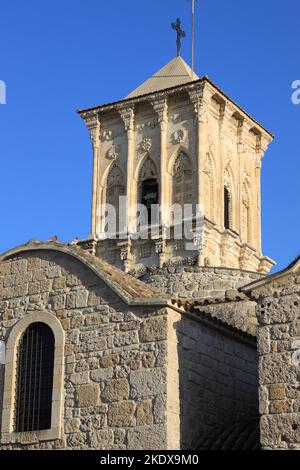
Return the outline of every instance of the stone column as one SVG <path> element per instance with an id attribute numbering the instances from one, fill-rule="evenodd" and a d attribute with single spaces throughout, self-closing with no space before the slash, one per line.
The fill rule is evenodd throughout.
<path id="1" fill-rule="evenodd" d="M 169 213 L 164 209 L 168 207 L 168 196 L 167 191 L 168 191 L 166 179 L 167 177 L 167 141 L 168 119 L 168 107 L 167 96 L 161 95 L 155 100 L 151 102 L 154 109 L 158 116 L 158 121 L 160 125 L 160 193 L 161 221 L 161 239 L 157 241 L 155 249 L 159 257 L 159 263 L 161 268 L 165 261 L 165 231 L 164 229 L 168 222 Z"/>
<path id="2" fill-rule="evenodd" d="M 130 234 L 136 229 L 135 224 L 136 220 L 131 209 L 137 204 L 136 195 L 136 189 L 134 186 L 134 138 L 134 120 L 135 116 L 133 107 L 129 106 L 124 106 L 119 108 L 120 115 L 124 123 L 125 131 L 127 134 L 127 205 L 127 218 L 126 216 L 128 235 L 128 245 L 122 256 L 122 261 L 124 261 L 124 265 L 126 272 L 132 268 L 132 261 L 131 238 Z M 124 254 L 126 250 L 126 255 Z"/>
<path id="3" fill-rule="evenodd" d="M 97 207 L 98 193 L 100 189 L 99 186 L 100 181 L 99 180 L 100 175 L 99 174 L 100 147 L 100 122 L 99 115 L 95 112 L 85 117 L 85 121 L 90 134 L 90 136 L 93 148 L 93 173 L 92 196 L 92 203 L 91 226 L 91 238 L 96 238 L 97 234 Z"/>

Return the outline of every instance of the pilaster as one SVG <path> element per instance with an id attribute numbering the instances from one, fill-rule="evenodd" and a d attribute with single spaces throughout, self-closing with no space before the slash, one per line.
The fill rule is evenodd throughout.
<path id="1" fill-rule="evenodd" d="M 134 107 L 130 106 L 121 106 L 118 110 L 122 120 L 123 119 L 125 131 L 127 135 L 127 205 L 126 210 L 127 214 L 126 218 L 127 222 L 128 239 L 126 247 L 126 250 L 121 251 L 121 258 L 124 262 L 125 270 L 128 271 L 131 267 L 132 258 L 131 247 L 131 234 L 135 231 L 136 215 L 134 210 L 136 206 L 136 196 L 137 192 L 134 186 L 134 137 L 135 139 L 134 130 L 134 124 L 135 118 Z"/>
<path id="2" fill-rule="evenodd" d="M 154 111 L 158 114 L 158 120 L 160 127 L 160 196 L 161 218 L 161 223 L 162 227 L 166 226 L 168 214 L 163 210 L 167 207 L 168 201 L 168 197 L 167 190 L 168 192 L 167 181 L 167 141 L 168 119 L 168 107 L 167 96 L 163 95 L 159 95 L 157 99 L 151 101 Z"/>
<path id="3" fill-rule="evenodd" d="M 99 187 L 99 180 L 100 146 L 100 121 L 99 116 L 96 112 L 88 115 L 84 118 L 87 128 L 88 128 L 93 149 L 93 172 L 92 195 L 92 204 L 91 227 L 91 238 L 95 238 L 97 235 L 97 203 Z"/>

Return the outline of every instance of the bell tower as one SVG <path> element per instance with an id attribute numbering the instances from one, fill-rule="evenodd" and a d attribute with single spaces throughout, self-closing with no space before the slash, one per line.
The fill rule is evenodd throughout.
<path id="1" fill-rule="evenodd" d="M 179 55 L 121 101 L 79 111 L 89 130 L 92 142 L 94 163 L 92 209 L 91 242 L 96 255 L 130 273 L 154 266 L 193 265 L 203 267 L 225 267 L 267 274 L 275 262 L 262 255 L 261 230 L 261 169 L 262 159 L 273 138 L 272 134 L 256 121 L 206 77 L 198 78 Z M 201 209 L 201 237 L 196 231 L 187 248 L 187 239 L 175 237 L 172 206 L 194 205 Z M 146 207 L 147 219 L 144 229 L 148 234 L 151 223 L 151 207 L 156 204 L 163 208 L 155 236 L 141 239 L 136 236 L 138 220 L 135 204 L 142 204 Z M 104 204 L 112 204 L 125 221 L 125 230 L 116 222 L 115 233 L 106 234 L 102 208 Z M 199 215 L 195 210 L 191 215 L 192 219 Z M 126 205 L 120 206 L 120 200 L 126 200 Z"/>

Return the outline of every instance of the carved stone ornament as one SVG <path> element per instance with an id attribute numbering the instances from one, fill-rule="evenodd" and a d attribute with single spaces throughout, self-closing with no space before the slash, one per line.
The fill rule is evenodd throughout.
<path id="1" fill-rule="evenodd" d="M 152 146 L 152 140 L 149 138 L 144 138 L 141 144 L 141 147 L 142 151 L 147 152 L 147 153 L 151 150 Z"/>
<path id="2" fill-rule="evenodd" d="M 108 151 L 107 154 L 107 159 L 111 160 L 115 160 L 119 157 L 120 153 L 120 145 L 112 145 Z"/>
<path id="3" fill-rule="evenodd" d="M 164 96 L 161 97 L 161 98 L 154 101 L 152 101 L 152 105 L 154 109 L 154 110 L 158 115 L 158 122 L 161 123 L 167 122 L 168 108 L 167 98 Z"/>
<path id="4" fill-rule="evenodd" d="M 173 133 L 173 139 L 175 143 L 179 144 L 184 142 L 185 138 L 185 133 L 183 129 L 179 129 Z"/>
<path id="5" fill-rule="evenodd" d="M 119 111 L 121 118 L 123 121 L 126 133 L 128 131 L 132 131 L 134 128 L 134 109 L 131 107 L 123 107 L 119 108 Z"/>
<path id="6" fill-rule="evenodd" d="M 136 127 L 136 129 L 139 131 L 141 131 L 147 127 L 151 129 L 153 129 L 157 126 L 158 122 L 157 118 L 152 120 L 145 123 L 139 124 Z"/>
<path id="7" fill-rule="evenodd" d="M 110 141 L 112 140 L 114 135 L 113 132 L 114 131 L 108 130 L 104 130 L 106 131 L 102 131 L 101 135 L 101 139 L 104 141 Z"/>
<path id="8" fill-rule="evenodd" d="M 172 122 L 175 124 L 179 122 L 180 122 L 181 118 L 181 115 L 178 113 L 176 113 L 172 115 L 171 118 Z"/>

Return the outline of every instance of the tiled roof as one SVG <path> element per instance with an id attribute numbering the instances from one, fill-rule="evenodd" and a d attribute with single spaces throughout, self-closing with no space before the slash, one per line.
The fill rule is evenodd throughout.
<path id="1" fill-rule="evenodd" d="M 261 450 L 260 435 L 259 418 L 248 421 L 240 422 L 233 422 L 223 426 L 219 426 L 213 429 L 208 433 L 204 433 L 200 439 L 196 447 L 196 450 Z"/>
<path id="2" fill-rule="evenodd" d="M 47 243 L 37 240 L 33 240 L 28 243 L 7 252 L 0 256 L 0 262 L 12 257 L 26 252 L 43 250 L 60 252 L 72 256 L 83 263 L 93 271 L 129 305 L 167 305 L 170 298 L 171 297 L 125 273 L 113 266 L 82 249 L 76 246 L 71 246 L 63 243 L 53 242 Z"/>
<path id="3" fill-rule="evenodd" d="M 255 289 L 263 286 L 271 282 L 273 282 L 280 279 L 285 276 L 289 274 L 291 274 L 299 270 L 300 268 L 300 256 L 298 256 L 294 261 L 290 263 L 288 267 L 271 275 L 269 275 L 259 280 L 257 280 L 248 284 L 238 289 L 242 292 L 248 293 Z"/>

